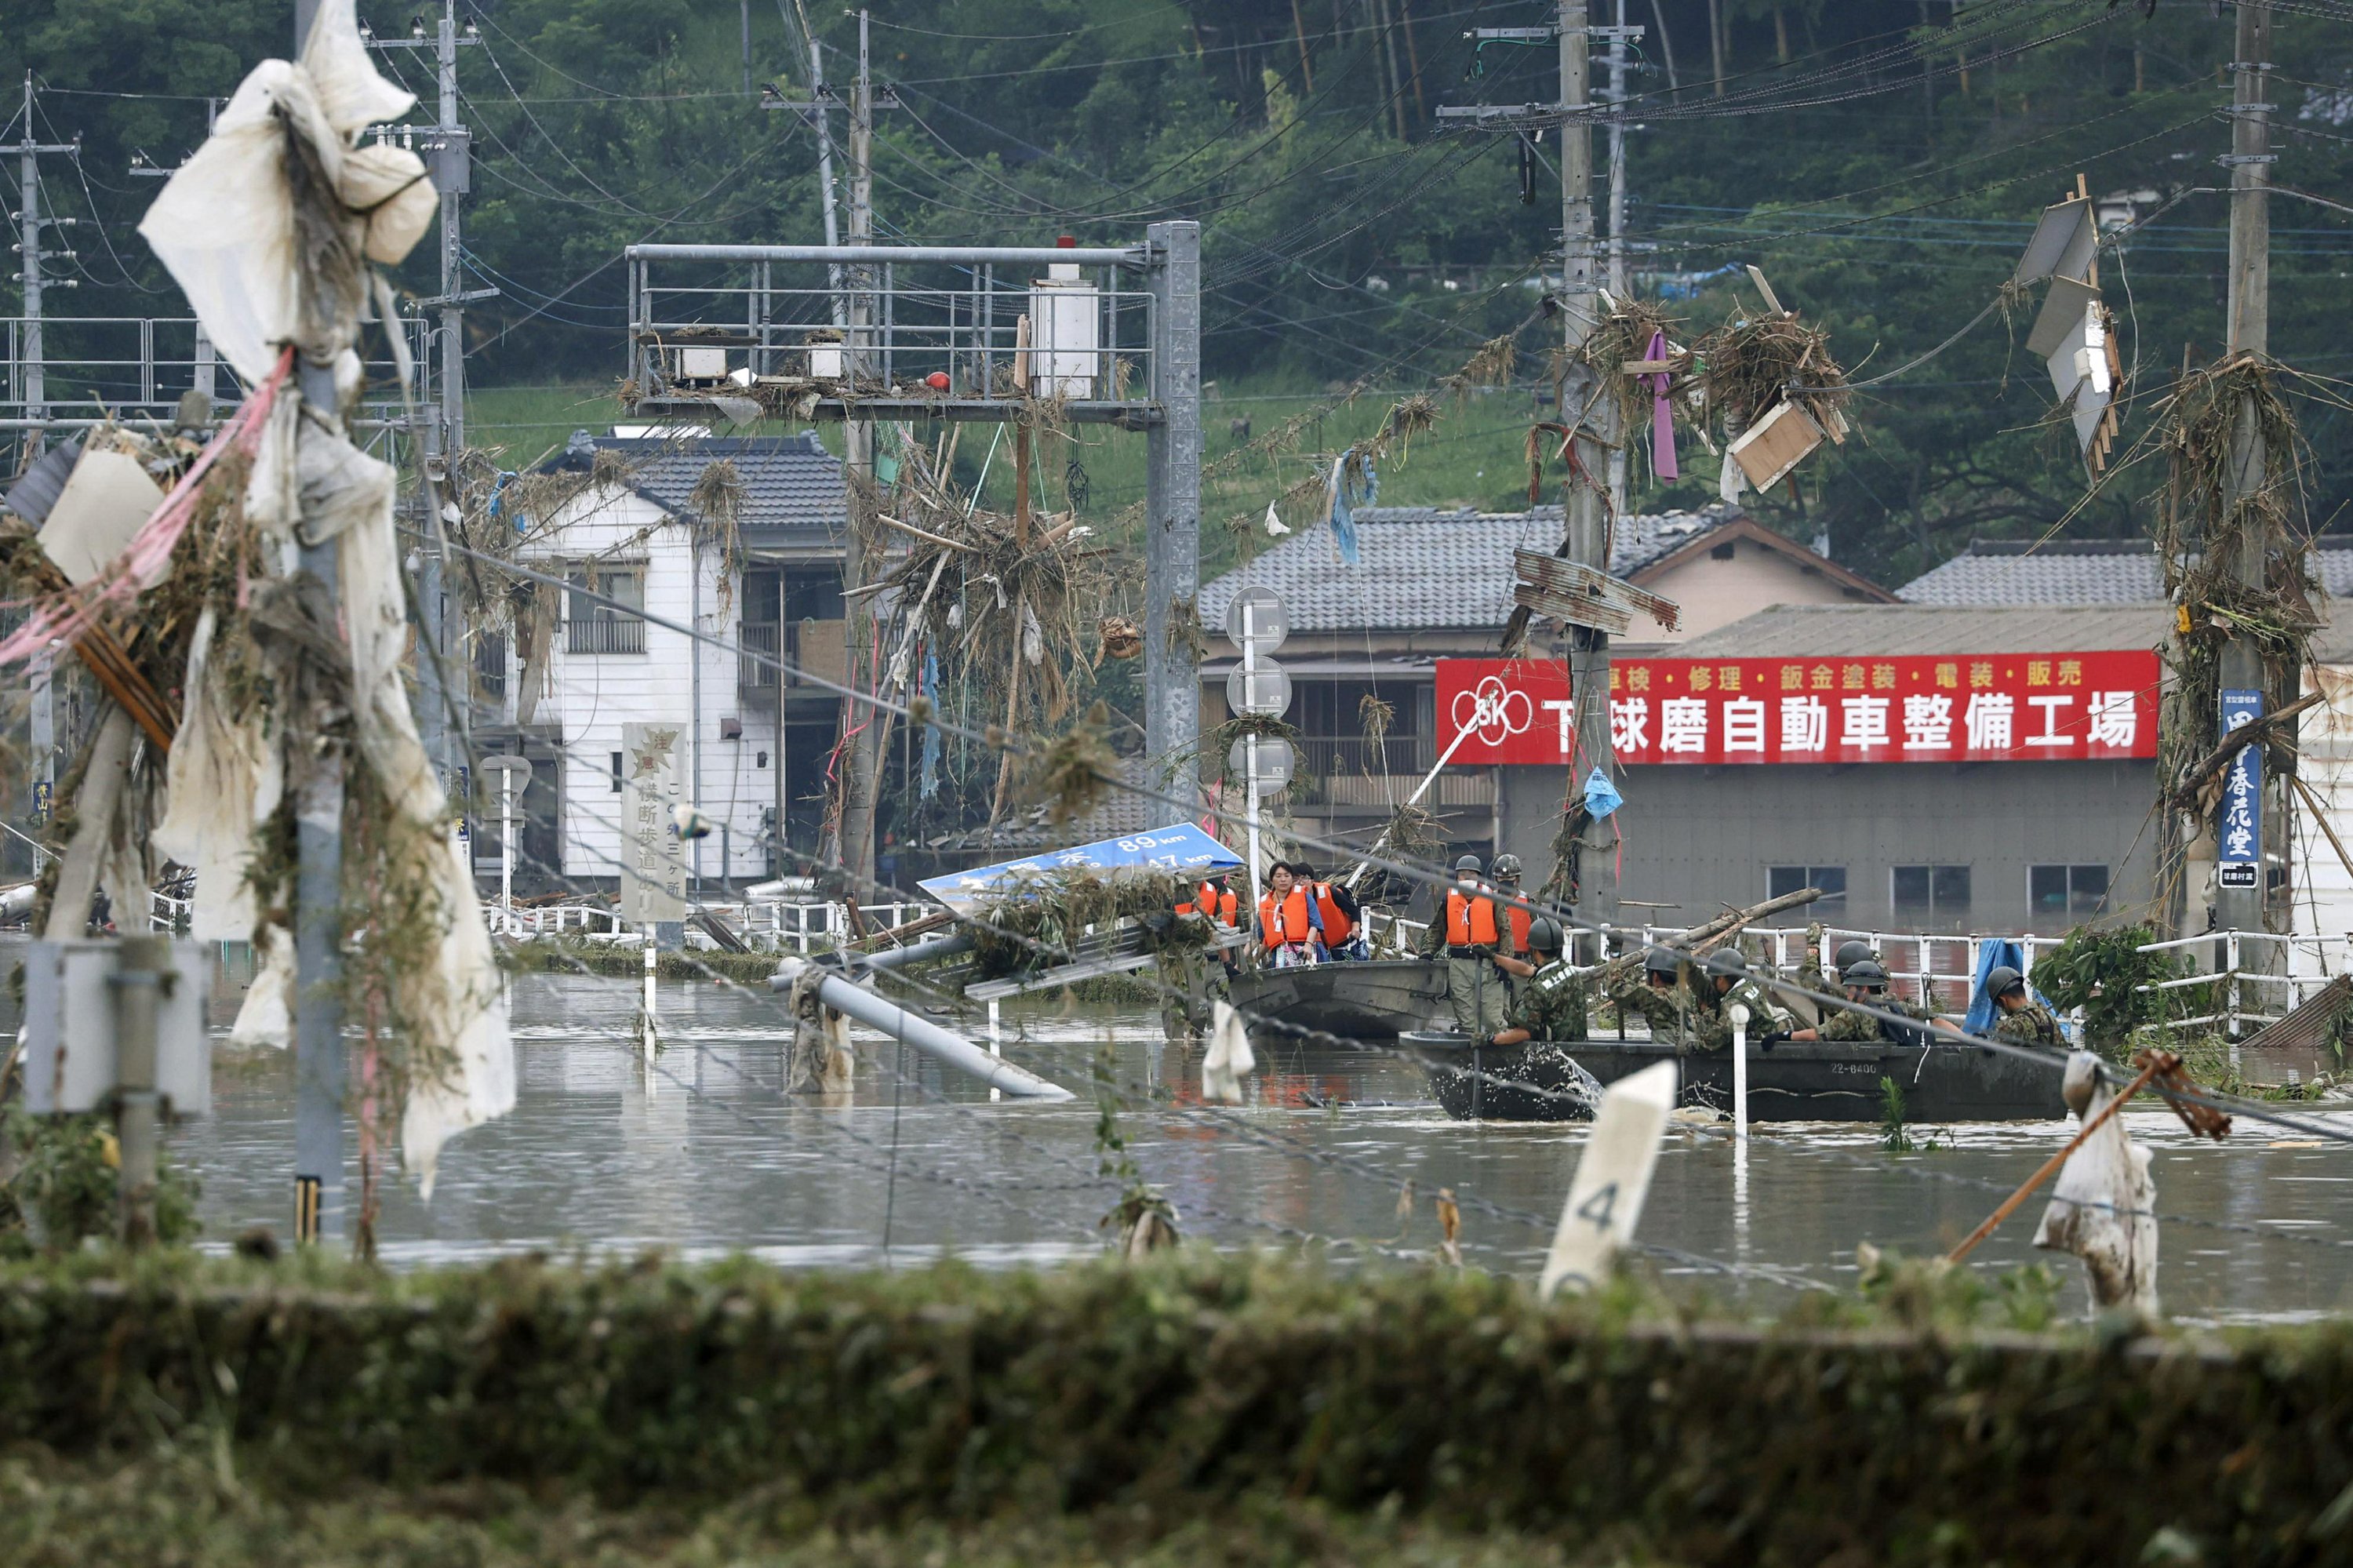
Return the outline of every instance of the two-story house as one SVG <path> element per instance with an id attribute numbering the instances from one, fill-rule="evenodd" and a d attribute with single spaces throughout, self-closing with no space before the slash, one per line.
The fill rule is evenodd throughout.
<path id="1" fill-rule="evenodd" d="M 479 746 L 484 750 L 517 750 L 537 764 L 522 804 L 517 882 L 527 888 L 572 885 L 609 886 L 617 882 L 625 724 L 678 725 L 683 793 L 718 827 L 686 851 L 691 872 L 707 885 L 760 879 L 777 872 L 777 823 L 795 848 L 814 849 L 821 826 L 829 758 L 841 734 L 840 699 L 832 692 L 659 623 L 690 627 L 839 683 L 843 670 L 841 568 L 849 511 L 842 465 L 809 430 L 792 437 L 595 436 L 581 430 L 545 471 L 601 475 L 543 520 L 532 519 L 522 563 L 566 582 L 537 691 L 522 690 L 524 672 L 509 638 L 478 638 L 474 652 Z M 477 864 L 495 867 L 500 850 L 496 804 L 478 794 Z"/>

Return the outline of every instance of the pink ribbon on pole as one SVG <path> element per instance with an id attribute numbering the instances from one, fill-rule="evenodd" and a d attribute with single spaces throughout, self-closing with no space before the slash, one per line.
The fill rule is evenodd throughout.
<path id="1" fill-rule="evenodd" d="M 1653 393 L 1652 427 L 1653 471 L 1658 479 L 1671 481 L 1680 477 L 1672 429 L 1672 408 L 1667 395 L 1671 380 L 1669 373 L 1660 370 L 1639 378 Z M 1645 358 L 1655 362 L 1666 358 L 1667 344 L 1662 332 L 1654 331 L 1646 350 Z"/>
<path id="2" fill-rule="evenodd" d="M 134 597 L 159 578 L 181 536 L 195 517 L 198 488 L 220 455 L 234 446 L 250 456 L 259 443 L 261 427 L 290 368 L 294 350 L 282 350 L 277 367 L 219 430 L 100 580 L 89 587 L 47 598 L 17 632 L 0 642 L 0 667 L 26 660 L 57 641 L 77 641 L 105 606 Z"/>

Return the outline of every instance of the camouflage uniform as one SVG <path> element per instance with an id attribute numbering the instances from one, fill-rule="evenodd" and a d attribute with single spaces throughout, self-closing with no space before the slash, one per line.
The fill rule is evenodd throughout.
<path id="1" fill-rule="evenodd" d="M 1734 1003 L 1745 1005 L 1748 1012 L 1747 1038 L 1753 1044 L 1766 1034 L 1790 1027 L 1790 1015 L 1768 999 L 1763 988 L 1753 979 L 1741 979 L 1715 1001 L 1717 1004 L 1695 1033 L 1694 1048 L 1706 1052 L 1729 1051 L 1733 1043 L 1733 1024 L 1729 1014 Z"/>
<path id="2" fill-rule="evenodd" d="M 1864 1043 L 1889 1041 L 1899 1044 L 1915 1043 L 1900 1039 L 1883 1020 L 1855 1008 L 1842 1007 L 1834 1010 L 1825 1009 L 1831 1014 L 1819 1028 L 1818 1038 L 1825 1042 Z M 1881 995 L 1866 997 L 1862 1005 L 1924 1022 L 1930 1015 L 1910 1004 Z"/>
<path id="3" fill-rule="evenodd" d="M 2070 1048 L 2053 1015 L 2041 1002 L 2030 1001 L 2026 1006 L 2002 1014 L 1992 1032 L 1994 1039 L 2016 1044 L 2039 1047 L 2063 1052 Z"/>
<path id="4" fill-rule="evenodd" d="M 1564 959 L 1555 959 L 1522 983 L 1507 1027 L 1527 1029 L 1532 1041 L 1580 1041 L 1588 1038 L 1588 1020 L 1584 977 Z"/>
<path id="5" fill-rule="evenodd" d="M 1647 1021 L 1652 1042 L 1684 1046 L 1715 1012 L 1714 995 L 1694 991 L 1688 982 L 1681 980 L 1672 988 L 1659 989 L 1650 986 L 1644 974 L 1638 972 L 1609 994 L 1623 1013 L 1630 1011 Z"/>

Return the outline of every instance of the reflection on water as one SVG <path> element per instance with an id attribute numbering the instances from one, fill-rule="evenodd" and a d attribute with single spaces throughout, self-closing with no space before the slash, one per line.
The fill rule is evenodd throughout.
<path id="1" fill-rule="evenodd" d="M 381 1232 L 396 1262 L 445 1261 L 532 1247 L 664 1248 L 692 1256 L 740 1249 L 789 1266 L 916 1262 L 946 1250 L 987 1266 L 1047 1261 L 1095 1250 L 1117 1183 L 1099 1173 L 1090 1074 L 1106 1039 L 1121 1082 L 1170 1097 L 1124 1118 L 1134 1159 L 1177 1206 L 1187 1234 L 1225 1245 L 1291 1245 L 1301 1233 L 1341 1243 L 1340 1258 L 1374 1244 L 1417 1251 L 1436 1242 L 1429 1195 L 1450 1187 L 1462 1202 L 1465 1253 L 1481 1266 L 1534 1276 L 1586 1128 L 1451 1122 L 1430 1098 L 1419 1069 L 1391 1054 L 1281 1047 L 1264 1052 L 1240 1111 L 1200 1106 L 1198 1053 L 1167 1046 L 1146 1014 L 1045 1003 L 1027 1017 L 1007 1009 L 1007 1054 L 1082 1095 L 1062 1106 L 988 1101 L 987 1089 L 870 1035 L 849 1105 L 818 1109 L 780 1093 L 789 1040 L 769 1001 L 703 985 L 665 987 L 661 1005 L 669 1048 L 649 1075 L 626 1037 L 637 991 L 631 981 L 530 975 L 515 981 L 520 1103 L 512 1116 L 451 1142 L 429 1210 L 406 1186 L 389 1189 Z M 1946 1147 L 1901 1156 L 1883 1151 L 1870 1125 L 1766 1126 L 1741 1172 L 1721 1131 L 1671 1130 L 1641 1227 L 1647 1241 L 1843 1284 L 1858 1240 L 1922 1255 L 1951 1245 L 2068 1134 L 2057 1122 L 1928 1128 Z M 2353 1233 L 2346 1224 L 2353 1152 L 2244 1122 L 2226 1146 L 2194 1144 L 2169 1113 L 2135 1114 L 2134 1134 L 2155 1148 L 2158 1206 L 2163 1224 L 2160 1292 L 2175 1316 L 2220 1319 L 2305 1317 L 2353 1308 Z M 290 1061 L 222 1054 L 216 1071 L 216 1115 L 175 1132 L 174 1153 L 202 1176 L 206 1234 L 216 1243 L 256 1223 L 285 1228 L 292 1141 Z M 2040 1201 L 2031 1202 L 1976 1254 L 1992 1270 L 2028 1262 Z M 1770 1303 L 1783 1289 L 1670 1265 L 1671 1277 Z M 1419 1198 L 1409 1221 L 1397 1215 L 1400 1185 L 1410 1179 Z M 2054 1261 L 2081 1302 L 2073 1261 Z"/>

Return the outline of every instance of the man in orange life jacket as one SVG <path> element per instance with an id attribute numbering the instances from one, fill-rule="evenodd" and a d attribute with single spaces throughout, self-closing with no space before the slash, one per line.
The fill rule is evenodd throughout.
<path id="1" fill-rule="evenodd" d="M 1529 909 L 1500 902 L 1499 908 L 1504 920 L 1502 953 L 1511 961 L 1499 960 L 1497 966 L 1504 977 L 1507 1013 L 1516 1011 L 1522 993 L 1522 982 L 1541 967 L 1532 959 L 1528 940 L 1533 915 Z M 1523 863 L 1518 856 L 1507 853 L 1496 856 L 1490 868 L 1490 878 L 1500 901 L 1525 898 L 1522 887 Z"/>
<path id="2" fill-rule="evenodd" d="M 1320 963 L 1325 956 L 1321 912 L 1303 886 L 1298 884 L 1289 864 L 1278 861 L 1270 867 L 1266 892 L 1260 900 L 1259 923 L 1266 962 L 1276 969 Z"/>
<path id="3" fill-rule="evenodd" d="M 1430 934 L 1431 950 L 1444 952 L 1449 998 L 1456 1033 L 1487 1040 L 1506 1027 L 1506 985 L 1495 959 L 1509 925 L 1491 891 L 1481 884 L 1479 857 L 1464 854 L 1455 864 L 1455 884 L 1443 894 Z"/>
<path id="4" fill-rule="evenodd" d="M 1228 927 L 1238 927 L 1239 903 L 1237 895 L 1228 883 L 1227 874 L 1219 873 L 1208 877 L 1196 887 L 1189 895 L 1176 906 L 1176 913 L 1182 915 L 1198 912 Z M 1229 973 L 1234 969 L 1237 960 L 1235 948 L 1219 948 L 1219 957 Z"/>
<path id="5" fill-rule="evenodd" d="M 1332 961 L 1360 959 L 1368 956 L 1362 932 L 1361 910 L 1352 892 L 1344 885 L 1317 880 L 1313 865 L 1304 860 L 1290 863 L 1291 873 L 1314 906 L 1320 919 L 1326 958 Z"/>

